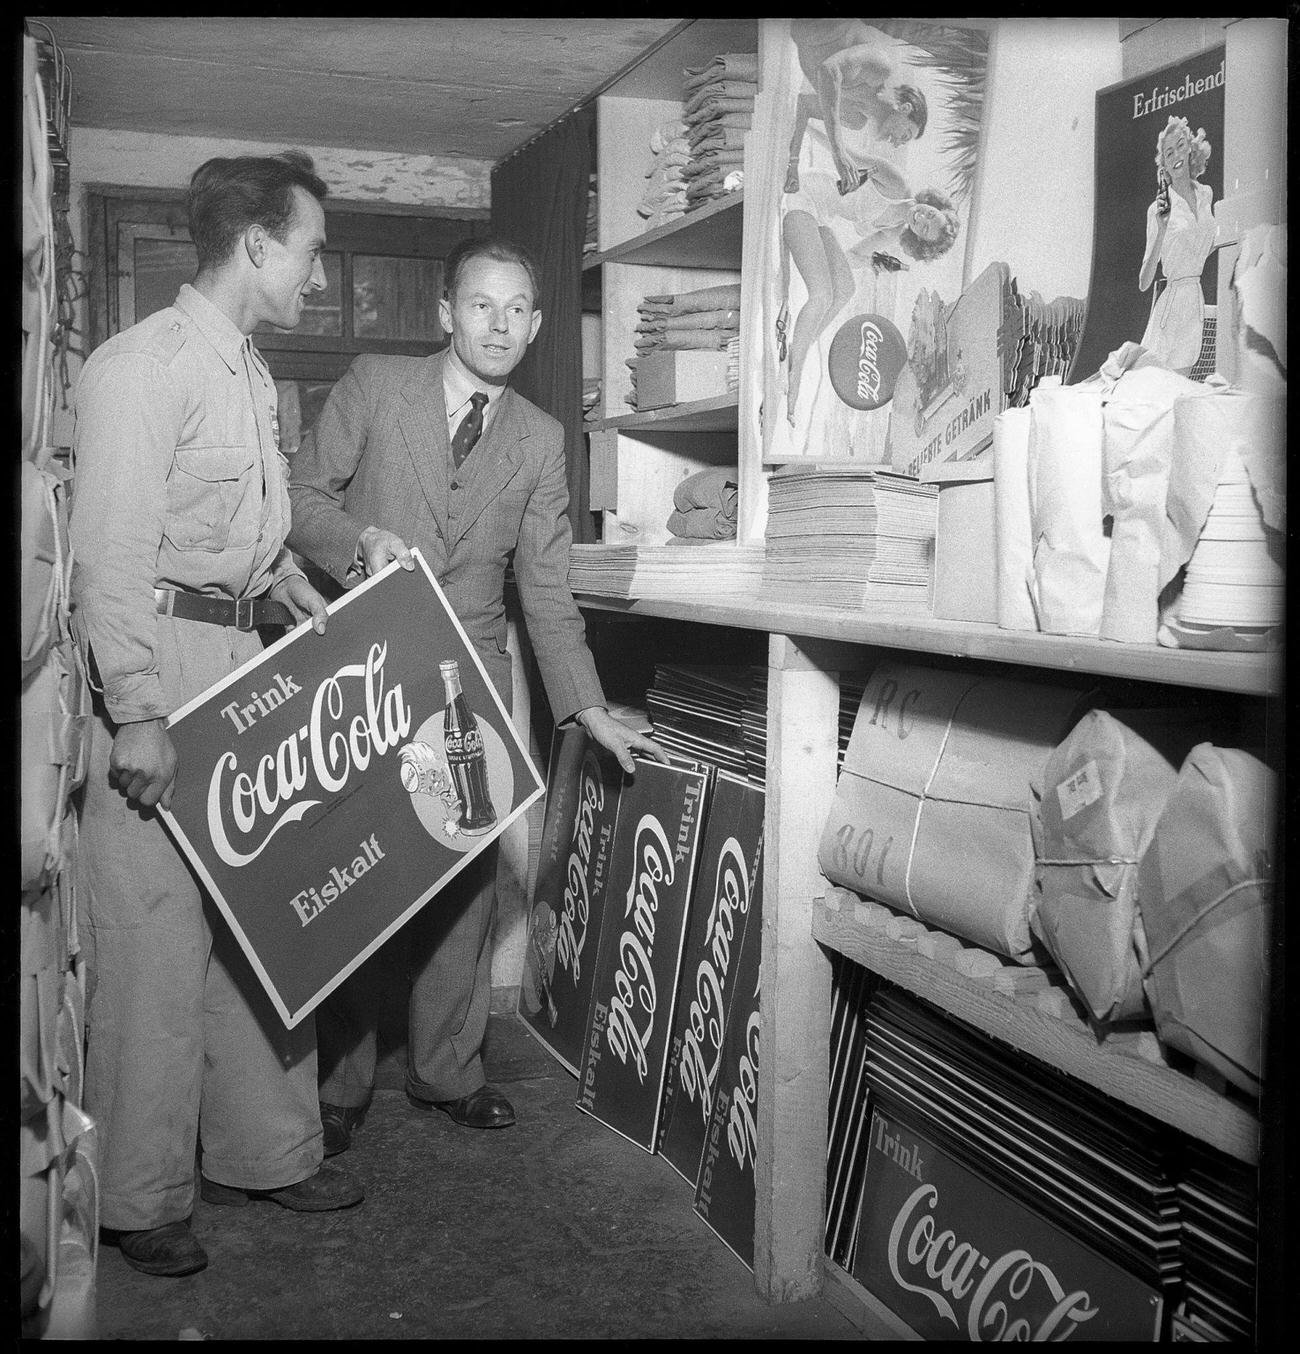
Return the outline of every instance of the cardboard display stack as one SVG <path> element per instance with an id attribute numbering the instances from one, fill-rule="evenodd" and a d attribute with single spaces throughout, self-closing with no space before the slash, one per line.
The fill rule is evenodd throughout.
<path id="1" fill-rule="evenodd" d="M 995 1338 L 990 1313 L 1009 1254 L 1027 1255 L 1015 1315 L 1038 1325 L 1038 1338 L 1049 1338 L 1047 1272 L 1072 1298 L 1055 1338 L 1250 1340 L 1254 1335 L 1258 1194 L 1254 1170 L 1024 1055 L 1009 1057 L 1002 1043 L 942 1013 L 842 956 L 834 962 L 825 1252 L 921 1334 L 933 1338 Z M 937 1267 L 953 1281 L 944 1285 L 926 1277 L 922 1241 L 947 1229 L 953 1239 Z"/>
<path id="2" fill-rule="evenodd" d="M 1008 1059 L 1001 1044 L 884 983 L 861 982 L 848 963 L 838 982 L 857 1025 L 844 1065 L 830 1130 L 842 1158 L 828 1203 L 838 1255 L 856 1277 L 923 1337 L 997 1339 L 996 1305 L 1015 1287 L 1014 1317 L 1027 1323 L 1024 1338 L 1157 1339 L 1182 1279 L 1179 1202 L 1168 1135 L 1160 1125 L 1032 1059 Z M 937 1266 L 947 1281 L 928 1278 L 921 1240 L 947 1230 L 954 1242 Z"/>
<path id="3" fill-rule="evenodd" d="M 616 761 L 579 726 L 556 731 L 548 770 L 546 807 L 518 1011 L 526 1026 L 571 1074 L 578 1075 L 608 889 L 614 828 L 624 776 Z"/>
<path id="4" fill-rule="evenodd" d="M 24 178 L 20 636 L 21 771 L 19 1005 L 19 1166 L 18 1219 L 22 1334 L 32 1338 L 93 1339 L 98 1230 L 97 1131 L 81 1104 L 86 969 L 78 943 L 76 908 L 76 817 L 69 800 L 84 778 L 90 695 L 80 657 L 70 634 L 68 511 L 73 480 L 62 455 L 49 443 L 60 283 L 56 263 L 56 233 L 67 232 L 70 80 L 61 51 L 42 24 L 37 35 L 24 34 L 22 71 Z"/>
<path id="5" fill-rule="evenodd" d="M 518 1014 L 532 1034 L 578 1081 L 577 1107 L 649 1153 L 658 1153 L 691 1186 L 696 1212 L 743 1262 L 752 1266 L 753 1250 L 761 877 L 764 790 L 750 780 L 742 754 L 738 773 L 720 769 L 715 761 L 679 759 L 669 766 L 641 759 L 630 779 L 580 729 L 556 730 L 548 772 L 548 796 Z M 700 694 L 726 697 L 731 744 L 712 741 L 707 721 L 695 745 L 710 753 L 739 746 L 740 708 L 749 693 L 749 670 L 731 669 L 700 685 L 691 671 L 672 669 L 666 688 L 677 697 L 660 705 L 677 716 Z"/>

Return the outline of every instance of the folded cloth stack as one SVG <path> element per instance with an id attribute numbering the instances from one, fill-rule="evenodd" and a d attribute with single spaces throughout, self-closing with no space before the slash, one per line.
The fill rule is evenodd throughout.
<path id="1" fill-rule="evenodd" d="M 657 294 L 644 297 L 638 308 L 638 321 L 634 335 L 635 356 L 625 361 L 631 372 L 631 387 L 624 397 L 625 402 L 636 408 L 637 359 L 648 352 L 682 350 L 730 351 L 729 345 L 739 336 L 740 285 L 721 284 L 682 294 Z"/>
<path id="2" fill-rule="evenodd" d="M 691 163 L 691 151 L 686 135 L 686 124 L 678 119 L 658 126 L 650 137 L 651 167 L 646 171 L 647 187 L 636 211 L 647 220 L 647 230 L 662 225 L 685 214 L 688 205 L 685 172 Z"/>
<path id="3" fill-rule="evenodd" d="M 728 341 L 726 348 L 728 355 L 727 385 L 728 391 L 736 391 L 739 387 L 740 365 L 740 337 L 737 335 Z"/>
<path id="4" fill-rule="evenodd" d="M 585 226 L 583 252 L 584 256 L 598 251 L 598 216 L 597 175 L 593 172 L 590 176 L 587 197 L 587 210 Z"/>
<path id="5" fill-rule="evenodd" d="M 662 294 L 646 296 L 639 306 L 634 342 L 638 354 L 652 351 L 700 349 L 724 351 L 739 332 L 740 283 L 717 285 L 682 294 Z"/>
<path id="6" fill-rule="evenodd" d="M 729 53 L 717 55 L 703 67 L 686 69 L 683 94 L 690 160 L 683 170 L 687 211 L 742 187 L 744 164 L 744 142 L 752 121 L 754 97 L 757 89 L 758 59 L 755 53 Z"/>
<path id="7" fill-rule="evenodd" d="M 736 537 L 738 488 L 734 469 L 712 468 L 692 475 L 678 485 L 674 492 L 674 509 L 667 521 L 668 530 L 678 538 L 715 540 L 732 539 Z"/>

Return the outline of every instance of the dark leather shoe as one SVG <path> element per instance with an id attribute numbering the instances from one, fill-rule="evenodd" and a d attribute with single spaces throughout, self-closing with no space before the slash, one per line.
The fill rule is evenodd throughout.
<path id="1" fill-rule="evenodd" d="M 360 1203 L 364 1197 L 364 1188 L 350 1173 L 337 1166 L 323 1165 L 312 1175 L 292 1185 L 270 1190 L 247 1190 L 219 1184 L 201 1176 L 200 1193 L 205 1202 L 218 1205 L 241 1207 L 251 1202 L 267 1200 L 292 1211 L 313 1212 L 330 1211 L 350 1207 Z"/>
<path id="2" fill-rule="evenodd" d="M 501 1128 L 513 1125 L 516 1121 L 515 1113 L 510 1103 L 500 1091 L 489 1085 L 484 1085 L 465 1097 L 448 1101 L 425 1102 L 407 1094 L 412 1102 L 422 1108 L 435 1107 L 445 1113 L 456 1123 L 462 1126 L 484 1129 Z"/>
<path id="3" fill-rule="evenodd" d="M 131 1267 L 150 1276 L 181 1277 L 206 1269 L 209 1257 L 191 1230 L 189 1220 L 173 1222 L 153 1229 L 118 1232 L 116 1236 L 122 1256 Z"/>
<path id="4" fill-rule="evenodd" d="M 363 1124 L 369 1105 L 354 1107 L 341 1107 L 321 1101 L 319 1106 L 323 1133 L 323 1154 L 328 1158 L 346 1151 L 351 1146 L 352 1132 Z"/>

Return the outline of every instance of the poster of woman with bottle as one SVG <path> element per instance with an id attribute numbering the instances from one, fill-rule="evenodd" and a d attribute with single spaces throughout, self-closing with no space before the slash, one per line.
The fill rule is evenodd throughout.
<path id="1" fill-rule="evenodd" d="M 394 564 L 331 604 L 325 635 L 301 625 L 221 683 L 173 714 L 168 725 L 183 767 L 165 822 L 225 917 L 287 1026 L 294 1026 L 422 906 L 437 906 L 440 890 L 542 794 L 544 785 L 472 646 L 418 550 L 417 569 L 409 572 Z"/>
<path id="2" fill-rule="evenodd" d="M 1214 206 L 1223 197 L 1225 46 L 1219 46 L 1154 72 L 1099 90 L 1096 96 L 1096 178 L 1092 268 L 1084 333 L 1068 379 L 1074 383 L 1095 374 L 1111 353 L 1127 341 L 1142 343 L 1161 363 L 1196 379 L 1214 368 L 1214 305 L 1218 284 Z"/>
<path id="3" fill-rule="evenodd" d="M 961 294 L 971 200 L 975 185 L 988 70 L 988 31 L 981 21 L 796 19 L 774 22 L 787 38 L 765 48 L 763 84 L 775 94 L 763 107 L 763 135 L 789 150 L 755 185 L 763 219 L 762 318 L 764 460 L 798 459 L 884 461 L 895 370 L 882 370 L 869 400 L 858 394 L 857 363 L 837 335 L 868 329 L 885 337 L 884 348 L 904 356 L 916 298 L 926 287 L 950 298 Z"/>

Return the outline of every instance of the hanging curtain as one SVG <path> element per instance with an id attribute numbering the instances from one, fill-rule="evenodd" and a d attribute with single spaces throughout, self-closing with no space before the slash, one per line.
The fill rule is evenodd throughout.
<path id="1" fill-rule="evenodd" d="M 595 106 L 589 104 L 571 114 L 492 170 L 491 178 L 491 219 L 493 231 L 531 249 L 540 264 L 542 325 L 538 337 L 510 380 L 515 389 L 561 422 L 565 431 L 571 523 L 575 542 L 595 542 L 597 535 L 589 507 L 589 466 L 582 411 L 581 276 L 590 172 L 594 170 Z"/>

